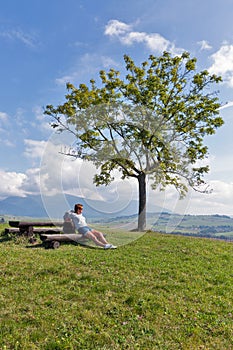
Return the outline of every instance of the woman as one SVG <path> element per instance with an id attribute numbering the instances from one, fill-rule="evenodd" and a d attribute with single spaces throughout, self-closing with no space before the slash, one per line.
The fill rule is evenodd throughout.
<path id="1" fill-rule="evenodd" d="M 86 222 L 86 218 L 82 215 L 83 208 L 83 204 L 75 204 L 74 209 L 74 211 L 71 211 L 69 215 L 70 215 L 71 220 L 72 220 L 76 230 L 86 238 L 87 238 L 93 241 L 96 245 L 104 248 L 105 249 L 116 249 L 117 247 L 107 242 L 103 234 L 103 233 L 89 227 Z"/>

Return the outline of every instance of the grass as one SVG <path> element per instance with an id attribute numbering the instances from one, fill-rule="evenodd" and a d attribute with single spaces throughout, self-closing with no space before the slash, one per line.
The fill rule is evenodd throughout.
<path id="1" fill-rule="evenodd" d="M 149 232 L 135 240 L 131 238 L 135 233 L 118 231 L 113 233 L 109 230 L 108 239 L 114 243 L 127 242 L 131 244 L 122 245 L 116 250 L 93 249 L 74 245 L 63 245 L 57 250 L 47 250 L 39 246 L 30 246 L 21 238 L 8 240 L 2 237 L 0 247 L 0 350 L 19 349 L 41 349 L 45 350 L 72 349 L 94 350 L 143 349 L 179 350 L 198 349 L 233 349 L 233 245 L 227 242 L 161 234 Z"/>

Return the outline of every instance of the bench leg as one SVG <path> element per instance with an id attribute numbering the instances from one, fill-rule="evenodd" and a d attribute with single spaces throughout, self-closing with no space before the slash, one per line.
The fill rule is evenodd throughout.
<path id="1" fill-rule="evenodd" d="M 56 241 L 44 241 L 43 244 L 46 250 L 47 249 L 58 249 L 60 246 L 60 242 Z"/>

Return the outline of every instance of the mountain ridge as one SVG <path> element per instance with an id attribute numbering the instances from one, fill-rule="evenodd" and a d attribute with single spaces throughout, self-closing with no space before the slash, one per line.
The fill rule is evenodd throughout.
<path id="1" fill-rule="evenodd" d="M 65 196 L 64 194 L 52 196 L 30 195 L 25 197 L 11 196 L 0 201 L 0 215 L 6 215 L 19 216 L 45 218 L 48 217 L 57 218 L 61 218 L 66 210 L 73 209 L 75 203 L 80 203 L 84 205 L 84 211 L 86 217 L 93 218 L 99 218 L 101 217 L 108 218 L 125 215 L 125 216 L 132 215 L 137 215 L 138 209 L 138 201 L 132 200 L 125 204 L 110 203 L 96 200 L 87 199 L 80 197 L 67 194 Z M 148 211 L 160 212 L 164 209 L 155 205 L 148 205 Z"/>

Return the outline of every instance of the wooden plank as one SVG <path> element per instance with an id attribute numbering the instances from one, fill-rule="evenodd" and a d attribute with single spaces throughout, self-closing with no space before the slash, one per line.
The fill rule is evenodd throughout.
<path id="1" fill-rule="evenodd" d="M 33 233 L 46 233 L 53 234 L 62 233 L 62 229 L 54 227 L 55 228 L 51 228 L 50 230 L 47 228 L 33 228 Z"/>
<path id="2" fill-rule="evenodd" d="M 84 242 L 88 240 L 87 238 L 83 237 L 83 235 L 79 234 L 41 234 L 40 239 L 45 242 L 51 241 L 66 242 Z"/>
<path id="3" fill-rule="evenodd" d="M 5 234 L 12 233 L 19 233 L 20 232 L 18 228 L 5 228 Z"/>
<path id="4" fill-rule="evenodd" d="M 54 231 L 54 234 L 62 233 L 62 229 L 60 229 L 55 227 L 50 230 L 47 228 L 33 228 L 33 233 L 48 233 L 49 231 L 49 234 L 53 234 Z M 9 227 L 11 228 L 5 228 L 5 232 L 6 234 L 9 233 L 20 233 L 20 234 L 22 233 L 19 228 Z"/>
<path id="5" fill-rule="evenodd" d="M 50 227 L 59 226 L 63 226 L 63 222 L 59 221 L 61 222 L 19 222 L 19 226 L 17 227 L 28 227 L 32 226 L 35 227 L 33 226 L 42 227 Z"/>
<path id="6" fill-rule="evenodd" d="M 25 227 L 36 226 L 41 227 L 45 226 L 46 227 L 63 226 L 63 221 L 54 222 L 50 221 L 16 221 L 9 221 L 9 225 L 12 227 Z"/>

